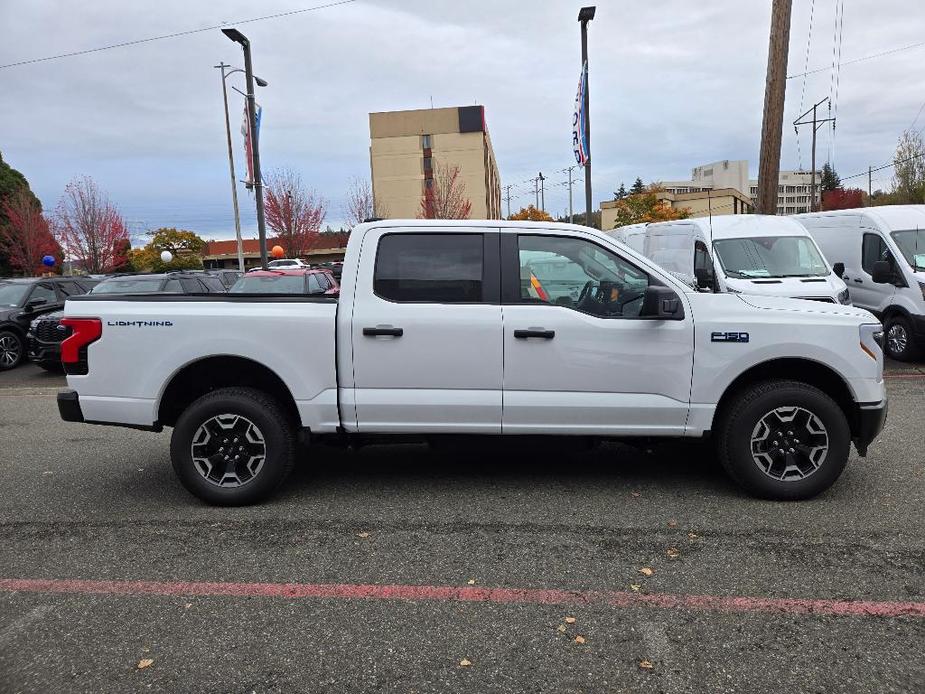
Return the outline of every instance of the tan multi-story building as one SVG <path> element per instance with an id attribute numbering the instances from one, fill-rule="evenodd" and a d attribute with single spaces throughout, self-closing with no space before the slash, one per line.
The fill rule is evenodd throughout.
<path id="1" fill-rule="evenodd" d="M 751 200 L 742 192 L 734 188 L 719 188 L 699 191 L 678 193 L 665 190 L 656 193 L 659 201 L 669 204 L 673 209 L 687 209 L 692 217 L 698 217 L 717 216 L 735 214 L 749 214 L 754 213 L 754 206 Z M 618 200 L 601 202 L 601 228 L 605 230 L 614 228 L 617 220 Z"/>
<path id="2" fill-rule="evenodd" d="M 793 171 L 781 170 L 779 173 L 777 203 L 777 215 L 797 214 L 811 211 L 812 186 L 813 178 L 810 171 Z M 817 171 L 815 196 L 818 209 L 821 198 L 821 171 Z M 751 198 L 757 203 L 758 185 L 758 179 L 749 180 Z"/>
<path id="3" fill-rule="evenodd" d="M 470 219 L 499 219 L 501 215 L 501 191 L 499 174 L 485 120 L 483 105 L 458 107 L 369 113 L 371 174 L 376 215 L 381 217 L 414 218 L 421 216 L 423 199 L 427 188 L 433 185 L 435 171 L 438 166 L 458 166 L 460 178 L 465 186 L 465 193 L 471 203 Z"/>

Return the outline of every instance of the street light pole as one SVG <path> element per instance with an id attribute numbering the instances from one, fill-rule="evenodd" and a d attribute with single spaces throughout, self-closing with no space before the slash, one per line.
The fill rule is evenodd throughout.
<path id="1" fill-rule="evenodd" d="M 592 199 L 591 166 L 590 122 L 589 103 L 589 81 L 587 34 L 587 24 L 595 17 L 596 6 L 582 7 L 577 18 L 581 26 L 581 40 L 582 64 L 585 70 L 585 85 L 583 101 L 583 106 L 585 118 L 584 127 L 584 136 L 587 147 L 587 160 L 585 164 L 585 203 L 586 207 L 585 226 L 592 226 Z"/>
<path id="2" fill-rule="evenodd" d="M 239 271 L 243 273 L 245 269 L 243 251 L 243 245 L 241 233 L 239 209 L 236 187 L 236 181 L 234 169 L 232 140 L 231 135 L 226 82 L 226 74 L 225 69 L 232 66 L 226 64 L 222 61 L 220 64 L 214 67 L 221 69 L 222 84 L 226 130 L 227 144 L 234 215 Z"/>
<path id="3" fill-rule="evenodd" d="M 254 77 L 252 67 L 250 42 L 242 33 L 235 29 L 230 28 L 221 30 L 228 38 L 242 46 L 244 55 L 249 129 L 251 138 L 251 145 L 256 201 L 258 233 L 259 241 L 261 265 L 263 269 L 267 269 L 268 262 L 263 194 L 263 186 L 260 168 L 259 145 L 259 135 L 257 131 Z"/>

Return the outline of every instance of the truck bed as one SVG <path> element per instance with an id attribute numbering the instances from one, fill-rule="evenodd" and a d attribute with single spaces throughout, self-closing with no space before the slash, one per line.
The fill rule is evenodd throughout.
<path id="1" fill-rule="evenodd" d="M 175 378 L 182 378 L 184 369 L 206 359 L 223 359 L 237 369 L 248 369 L 248 361 L 268 367 L 290 389 L 303 425 L 319 432 L 335 431 L 338 425 L 335 349 L 336 298 L 287 295 L 205 294 L 201 295 L 87 295 L 68 299 L 64 311 L 66 317 L 98 317 L 102 322 L 102 336 L 87 349 L 87 375 L 68 374 L 69 387 L 79 390 L 83 417 L 88 421 L 117 423 L 143 427 L 156 425 L 160 398 Z"/>

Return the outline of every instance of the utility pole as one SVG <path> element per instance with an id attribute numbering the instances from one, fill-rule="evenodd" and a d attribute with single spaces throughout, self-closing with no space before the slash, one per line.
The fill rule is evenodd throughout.
<path id="1" fill-rule="evenodd" d="M 812 142 L 811 177 L 812 181 L 811 186 L 811 194 L 810 211 L 816 211 L 816 153 L 817 129 L 827 122 L 832 122 L 834 127 L 835 118 L 830 117 L 821 120 L 817 119 L 817 107 L 829 100 L 827 96 L 804 113 L 794 121 L 794 129 L 798 134 L 798 126 L 812 124 Z M 811 112 L 812 114 L 812 120 L 802 120 Z"/>
<path id="2" fill-rule="evenodd" d="M 253 75 L 250 43 L 246 36 L 234 28 L 227 28 L 221 30 L 229 39 L 241 45 L 244 53 L 249 131 L 250 131 L 256 203 L 257 219 L 261 266 L 265 271 L 268 263 L 263 192 L 263 184 L 261 176 L 259 152 L 259 136 L 257 131 L 254 75 Z"/>
<path id="3" fill-rule="evenodd" d="M 539 209 L 539 179 L 540 178 L 536 177 L 532 180 L 534 181 L 535 195 L 535 206 L 534 204 L 535 209 Z"/>
<path id="4" fill-rule="evenodd" d="M 573 183 L 572 174 L 573 169 L 578 168 L 574 165 L 567 168 L 568 176 L 569 204 L 569 209 L 568 213 L 569 219 L 569 223 L 573 223 L 573 202 L 572 187 Z"/>
<path id="5" fill-rule="evenodd" d="M 772 8 L 762 130 L 758 180 L 757 212 L 763 214 L 776 214 L 780 164 L 780 155 L 790 31 L 792 0 L 773 0 Z"/>
<path id="6" fill-rule="evenodd" d="M 868 194 L 869 200 L 872 195 L 872 167 L 873 166 L 869 165 L 868 170 Z"/>
<path id="7" fill-rule="evenodd" d="M 507 217 L 510 218 L 511 216 L 511 209 L 510 205 L 511 201 L 511 195 L 510 191 L 513 186 L 509 184 L 504 187 L 506 191 L 506 195 L 505 196 L 507 204 Z"/>
<path id="8" fill-rule="evenodd" d="M 227 143 L 233 205 L 239 271 L 243 273 L 245 269 L 244 265 L 243 246 L 240 224 L 239 206 L 236 189 L 236 181 L 234 169 L 232 140 L 230 127 L 225 68 L 232 67 L 222 61 L 219 65 L 213 66 L 221 70 L 222 85 L 224 105 Z"/>
<path id="9" fill-rule="evenodd" d="M 585 87 L 583 101 L 583 107 L 585 119 L 584 128 L 584 134 L 587 147 L 587 160 L 585 164 L 585 204 L 586 208 L 585 225 L 591 227 L 592 210 L 591 161 L 590 126 L 589 101 L 589 77 L 587 35 L 587 23 L 594 19 L 596 8 L 593 6 L 581 8 L 578 17 L 581 27 L 581 41 L 582 63 L 585 73 Z"/>
<path id="10" fill-rule="evenodd" d="M 538 173 L 538 178 L 540 186 L 540 209 L 545 211 L 545 207 L 544 184 L 545 178 L 541 172 Z"/>

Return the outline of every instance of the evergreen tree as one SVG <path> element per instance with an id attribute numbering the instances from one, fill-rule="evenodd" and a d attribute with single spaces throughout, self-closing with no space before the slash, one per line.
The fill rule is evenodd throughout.
<path id="1" fill-rule="evenodd" d="M 642 193 L 645 191 L 645 186 L 641 178 L 642 177 L 637 177 L 635 181 L 630 189 L 630 194 L 634 195 Z"/>
<path id="2" fill-rule="evenodd" d="M 625 198 L 628 194 L 623 183 L 622 180 L 620 186 L 618 190 L 614 192 L 615 199 L 619 200 Z"/>
<path id="3" fill-rule="evenodd" d="M 836 190 L 841 187 L 841 182 L 838 175 L 830 164 L 826 162 L 823 167 L 821 173 L 821 190 L 824 192 Z"/>

